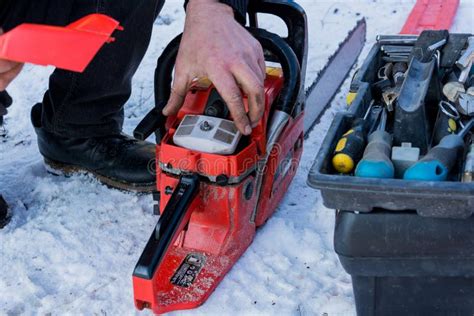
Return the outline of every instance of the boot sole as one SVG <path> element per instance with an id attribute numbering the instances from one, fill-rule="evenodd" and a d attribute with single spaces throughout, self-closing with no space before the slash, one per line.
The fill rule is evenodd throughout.
<path id="1" fill-rule="evenodd" d="M 122 182 L 111 178 L 106 177 L 86 168 L 74 165 L 66 164 L 59 162 L 46 158 L 44 158 L 45 165 L 48 172 L 54 175 L 59 176 L 64 176 L 68 177 L 75 174 L 86 173 L 93 175 L 98 181 L 107 186 L 113 188 L 121 190 L 142 193 L 150 193 L 156 190 L 156 182 L 143 184 L 127 183 Z"/>

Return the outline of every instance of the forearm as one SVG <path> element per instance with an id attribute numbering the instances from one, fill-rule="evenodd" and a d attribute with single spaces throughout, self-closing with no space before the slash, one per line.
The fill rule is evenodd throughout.
<path id="1" fill-rule="evenodd" d="M 235 17 L 241 24 L 245 24 L 247 9 L 250 0 L 215 0 L 217 1 L 224 4 L 229 5 L 234 11 Z M 197 1 L 195 0 L 185 0 L 185 7 L 186 7 L 189 1 Z"/>

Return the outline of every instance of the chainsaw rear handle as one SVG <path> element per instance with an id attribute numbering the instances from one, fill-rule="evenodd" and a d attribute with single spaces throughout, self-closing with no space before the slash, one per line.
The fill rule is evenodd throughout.
<path id="1" fill-rule="evenodd" d="M 278 98 L 275 103 L 275 109 L 285 112 L 291 115 L 297 102 L 301 86 L 301 68 L 296 54 L 286 41 L 277 35 L 258 28 L 248 28 L 249 32 L 260 42 L 264 50 L 268 52 L 276 58 L 281 64 L 284 76 L 284 85 Z M 161 113 L 170 96 L 171 90 L 172 75 L 178 52 L 181 39 L 181 34 L 169 43 L 158 60 L 157 67 L 155 71 L 155 108 L 147 114 L 134 131 L 134 137 L 143 140 L 156 131 L 157 141 L 158 143 L 164 134 L 164 122 L 166 122 L 166 117 Z"/>

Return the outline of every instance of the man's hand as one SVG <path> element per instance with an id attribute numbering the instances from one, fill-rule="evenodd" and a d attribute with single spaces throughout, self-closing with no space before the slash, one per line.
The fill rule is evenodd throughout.
<path id="1" fill-rule="evenodd" d="M 16 62 L 7 60 L 0 59 L 0 91 L 4 91 L 7 87 L 16 77 L 20 72 L 24 64 Z M 3 34 L 3 30 L 0 29 L 0 35 Z"/>
<path id="2" fill-rule="evenodd" d="M 162 112 L 166 115 L 172 115 L 177 113 L 182 105 L 188 90 L 196 78 L 207 77 L 214 85 L 228 106 L 237 128 L 245 135 L 249 135 L 263 115 L 264 107 L 264 91 L 265 65 L 262 47 L 258 41 L 235 20 L 232 8 L 215 0 L 190 0 L 187 9 L 185 28 L 175 67 L 175 75 L 172 92 L 167 105 Z M 247 96 L 249 101 L 249 111 L 247 116 L 243 103 L 242 96 L 239 85 Z"/>

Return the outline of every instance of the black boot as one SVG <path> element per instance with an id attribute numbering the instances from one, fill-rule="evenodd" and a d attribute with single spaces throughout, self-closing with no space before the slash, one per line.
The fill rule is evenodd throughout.
<path id="1" fill-rule="evenodd" d="M 121 134 L 103 137 L 85 138 L 68 138 L 48 132 L 41 125 L 41 103 L 33 107 L 31 116 L 38 138 L 38 144 L 40 152 L 43 156 L 48 169 L 51 173 L 68 175 L 79 172 L 87 172 L 92 174 L 100 181 L 109 186 L 121 189 L 143 192 L 150 192 L 156 190 L 155 157 L 155 145 L 151 143 L 137 140 L 128 136 Z"/>
<path id="2" fill-rule="evenodd" d="M 8 206 L 6 202 L 0 194 L 0 229 L 4 228 L 9 222 L 10 220 L 10 215 L 8 211 Z"/>

